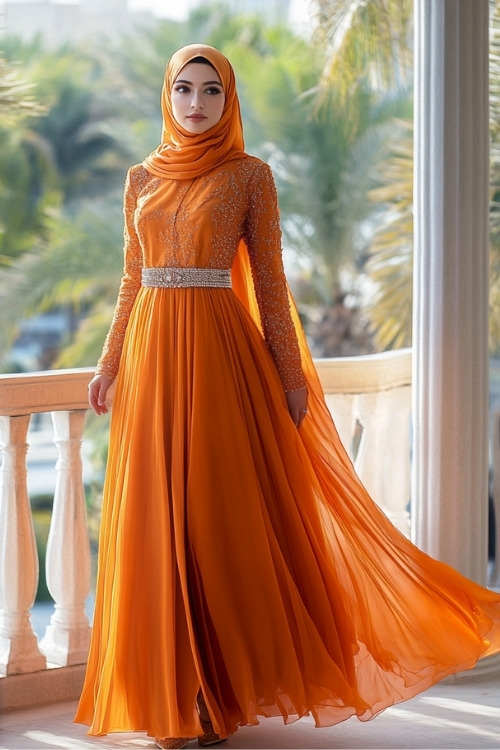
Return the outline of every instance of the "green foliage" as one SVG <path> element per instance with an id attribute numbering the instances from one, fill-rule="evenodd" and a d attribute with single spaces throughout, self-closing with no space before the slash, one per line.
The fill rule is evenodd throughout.
<path id="1" fill-rule="evenodd" d="M 370 248 L 366 269 L 376 286 L 376 292 L 368 310 L 376 335 L 377 344 L 380 349 L 400 348 L 411 345 L 412 319 L 413 224 L 413 133 L 411 121 L 395 121 L 393 129 L 393 144 L 389 154 L 385 154 L 379 165 L 378 174 L 378 186 L 371 191 L 369 195 L 374 204 L 382 208 Z"/>
<path id="2" fill-rule="evenodd" d="M 78 212 L 55 212 L 46 219 L 48 239 L 40 242 L 28 252 L 12 262 L 0 283 L 0 306 L 2 310 L 2 326 L 0 330 L 0 351 L 6 350 L 16 332 L 18 322 L 31 314 L 48 310 L 60 305 L 71 305 L 76 311 L 95 307 L 96 316 L 106 309 L 106 298 L 109 306 L 106 312 L 108 326 L 110 318 L 111 300 L 116 297 L 117 285 L 123 263 L 121 249 L 122 224 L 121 201 L 116 199 L 97 204 L 93 202 L 78 206 Z M 95 361 L 98 349 L 95 345 L 79 352 L 79 361 L 72 364 L 92 365 Z"/>
<path id="3" fill-rule="evenodd" d="M 8 124 L 0 125 L 0 264 L 38 246 L 43 241 L 49 241 L 53 228 L 50 219 L 56 208 L 109 194 L 121 183 L 130 159 L 130 131 L 126 126 L 120 101 L 110 96 L 110 85 L 102 59 L 83 48 L 64 48 L 54 51 L 44 51 L 37 42 L 27 46 L 13 39 L 5 41 L 4 50 L 10 59 L 22 62 L 24 75 L 44 108 L 44 112 L 31 108 L 32 118 L 19 120 L 14 129 Z"/>
<path id="4" fill-rule="evenodd" d="M 324 0 L 317 0 L 318 12 L 316 28 L 316 40 L 325 51 L 322 85 L 326 85 L 335 80 L 339 85 L 339 91 L 346 100 L 360 81 L 369 81 L 373 89 L 385 91 L 407 85 L 411 79 L 413 59 L 412 53 L 413 39 L 413 0 Z"/>
<path id="5" fill-rule="evenodd" d="M 93 198 L 108 191 L 122 175 L 129 158 L 127 143 L 121 140 L 122 114 L 119 104 L 112 95 L 102 61 L 83 49 L 75 55 L 75 51 L 48 53 L 33 67 L 32 74 L 38 91 L 47 108 L 46 114 L 34 123 L 33 127 L 57 177 L 57 182 L 64 203 L 79 199 Z"/>
<path id="6" fill-rule="evenodd" d="M 53 601 L 47 586 L 45 565 L 46 561 L 46 554 L 51 515 L 51 507 L 47 508 L 43 507 L 41 508 L 36 507 L 36 499 L 32 512 L 38 557 L 39 575 L 35 601 L 42 602 Z"/>
<path id="7" fill-rule="evenodd" d="M 32 95 L 32 85 L 24 80 L 14 64 L 8 63 L 6 59 L 0 56 L 0 122 L 3 126 L 8 125 L 13 125 L 25 116 L 39 114 L 43 111 Z"/>
<path id="8" fill-rule="evenodd" d="M 49 188 L 32 179 L 32 163 L 37 160 L 30 138 L 26 139 L 26 151 L 22 147 L 27 117 L 39 116 L 44 110 L 33 97 L 33 84 L 24 79 L 19 70 L 19 66 L 0 56 L 0 255 L 14 255 L 28 248 L 31 235 L 43 229 L 43 203 L 50 203 L 51 197 Z M 40 193 L 44 193 L 43 201 L 39 200 Z M 21 194 L 25 200 L 18 200 Z"/>
<path id="9" fill-rule="evenodd" d="M 19 125 L 15 128 L 0 126 L 0 267 L 7 257 L 15 257 L 30 249 L 35 238 L 46 234 L 45 227 L 47 211 L 60 203 L 60 196 L 54 184 L 46 156 L 34 132 Z"/>

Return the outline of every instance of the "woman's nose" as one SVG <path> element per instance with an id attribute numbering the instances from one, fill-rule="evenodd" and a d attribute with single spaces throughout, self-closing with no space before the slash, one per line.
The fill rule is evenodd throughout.
<path id="1" fill-rule="evenodd" d="M 194 91 L 192 97 L 191 106 L 196 109 L 200 109 L 204 107 L 202 103 L 200 94 L 198 92 Z"/>

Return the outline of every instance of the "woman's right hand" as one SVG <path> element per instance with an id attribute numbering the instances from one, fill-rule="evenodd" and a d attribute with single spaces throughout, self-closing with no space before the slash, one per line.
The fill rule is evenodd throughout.
<path id="1" fill-rule="evenodd" d="M 96 415 L 101 415 L 108 412 L 108 407 L 106 403 L 106 396 L 109 389 L 113 382 L 113 378 L 107 375 L 101 374 L 103 375 L 96 375 L 89 384 L 88 389 L 88 393 L 89 403 Z"/>

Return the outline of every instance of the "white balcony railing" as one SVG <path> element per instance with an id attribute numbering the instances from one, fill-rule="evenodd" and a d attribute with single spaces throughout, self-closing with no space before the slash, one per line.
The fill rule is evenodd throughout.
<path id="1" fill-rule="evenodd" d="M 406 536 L 410 537 L 410 514 L 411 396 L 412 363 L 410 348 L 366 356 L 316 360 L 316 364 L 328 405 L 345 448 L 353 460 L 356 471 L 372 497 L 384 511 L 394 525 Z"/>
<path id="2" fill-rule="evenodd" d="M 45 670 L 47 666 L 66 666 L 85 663 L 90 633 L 89 621 L 85 613 L 85 603 L 90 587 L 90 556 L 82 475 L 81 446 L 87 402 L 87 385 L 93 371 L 85 369 L 47 372 L 0 377 L 0 450 L 3 458 L 0 470 L 0 676 L 8 676 Z M 376 355 L 317 361 L 318 370 L 342 440 L 352 456 L 358 473 L 372 495 L 395 524 L 405 533 L 409 534 L 410 458 L 411 357 L 410 349 Z M 54 439 L 59 457 L 54 467 L 56 481 L 46 560 L 47 585 L 55 603 L 54 614 L 39 644 L 29 619 L 38 583 L 38 562 L 33 523 L 27 486 L 28 428 L 32 414 L 51 411 Z"/>
<path id="3" fill-rule="evenodd" d="M 87 402 L 87 386 L 92 370 L 69 370 L 0 377 L 0 450 L 3 456 L 0 472 L 0 676 L 39 671 L 49 666 L 65 666 L 85 663 L 91 628 L 84 607 L 90 586 L 90 552 L 85 511 L 85 501 L 82 477 L 81 445 Z M 53 507 L 46 557 L 46 574 L 48 588 L 55 602 L 55 610 L 45 634 L 39 645 L 29 618 L 38 583 L 38 559 L 27 484 L 26 456 L 28 428 L 32 414 L 51 411 L 53 426 L 53 439 L 57 447 L 58 458 L 54 468 L 56 477 Z"/>

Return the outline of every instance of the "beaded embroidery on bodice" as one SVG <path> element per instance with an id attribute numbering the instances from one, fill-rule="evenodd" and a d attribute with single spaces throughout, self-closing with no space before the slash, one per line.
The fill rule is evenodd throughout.
<path id="1" fill-rule="evenodd" d="M 142 252 L 144 265 L 154 267 L 165 266 L 231 268 L 239 241 L 245 235 L 245 222 L 252 179 L 261 164 L 251 159 L 238 162 L 237 172 L 231 163 L 195 180 L 181 181 L 169 181 L 154 177 L 141 167 L 133 169 L 130 176 L 131 186 L 137 196 L 137 204 L 132 216 L 126 217 L 136 230 Z"/>
<path id="2" fill-rule="evenodd" d="M 270 168 L 257 158 L 249 157 L 228 163 L 199 178 L 180 181 L 156 178 L 138 164 L 129 170 L 125 187 L 124 210 L 125 222 L 124 273 L 113 320 L 97 370 L 114 377 L 117 371 L 126 328 L 133 304 L 141 286 L 141 268 L 185 267 L 231 269 L 240 240 L 244 239 L 247 245 L 266 344 L 274 358 L 285 389 L 290 390 L 303 387 L 304 383 L 297 340 L 291 316 L 281 254 L 281 234 L 276 190 Z"/>

